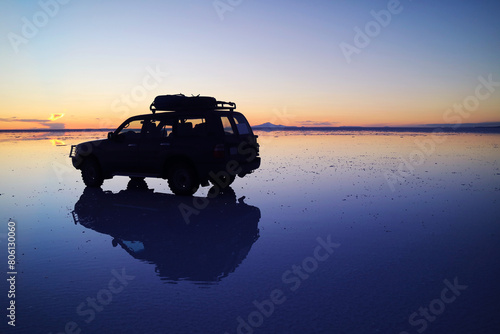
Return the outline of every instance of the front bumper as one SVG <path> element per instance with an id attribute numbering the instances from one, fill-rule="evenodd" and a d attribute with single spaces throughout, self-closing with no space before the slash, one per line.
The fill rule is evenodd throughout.
<path id="1" fill-rule="evenodd" d="M 78 155 L 78 145 L 72 145 L 71 148 L 69 156 L 71 158 L 73 166 L 77 169 L 79 169 L 81 164 L 82 160 L 81 156 Z"/>

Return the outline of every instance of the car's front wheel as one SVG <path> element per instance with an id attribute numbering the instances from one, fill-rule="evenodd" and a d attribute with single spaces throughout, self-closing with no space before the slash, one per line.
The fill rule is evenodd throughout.
<path id="1" fill-rule="evenodd" d="M 171 190 L 174 194 L 187 196 L 192 195 L 198 190 L 200 184 L 195 170 L 189 164 L 185 163 L 177 163 L 171 167 L 168 174 L 168 183 Z"/>
<path id="2" fill-rule="evenodd" d="M 83 163 L 81 170 L 82 178 L 85 185 L 89 187 L 100 187 L 103 183 L 104 179 L 103 177 L 101 168 L 98 162 L 94 159 L 88 157 Z"/>

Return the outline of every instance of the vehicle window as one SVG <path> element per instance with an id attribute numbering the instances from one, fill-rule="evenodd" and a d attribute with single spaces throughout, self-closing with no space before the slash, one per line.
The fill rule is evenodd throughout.
<path id="1" fill-rule="evenodd" d="M 232 126 L 228 117 L 226 116 L 222 116 L 221 118 L 225 134 L 227 135 L 231 135 L 235 133 L 234 132 Z"/>
<path id="2" fill-rule="evenodd" d="M 172 135 L 172 125 L 168 124 L 163 124 L 165 125 L 161 126 L 160 133 L 160 137 L 163 138 L 168 137 L 171 133 Z"/>
<path id="3" fill-rule="evenodd" d="M 183 118 L 179 119 L 177 123 L 173 124 L 172 133 L 176 136 L 203 136 L 207 135 L 207 124 L 205 118 Z"/>
<path id="4" fill-rule="evenodd" d="M 123 136 L 127 138 L 130 138 L 139 137 L 142 130 L 143 124 L 143 120 L 135 120 L 128 123 L 122 128 L 118 134 L 118 135 Z"/>
<path id="5" fill-rule="evenodd" d="M 238 114 L 234 114 L 233 118 L 237 128 L 239 134 L 241 135 L 245 135 L 251 133 L 251 130 L 249 125 L 247 121 L 244 117 L 243 115 Z"/>
<path id="6" fill-rule="evenodd" d="M 161 129 L 159 125 L 160 125 L 160 121 L 150 120 L 144 120 L 145 121 L 142 121 L 141 138 L 159 138 L 160 136 L 160 131 Z"/>

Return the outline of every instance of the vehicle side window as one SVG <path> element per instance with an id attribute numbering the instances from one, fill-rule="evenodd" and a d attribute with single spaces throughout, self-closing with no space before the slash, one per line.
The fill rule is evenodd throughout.
<path id="1" fill-rule="evenodd" d="M 233 135 L 234 133 L 231 123 L 228 117 L 226 116 L 222 116 L 221 119 L 224 130 L 225 135 Z"/>
<path id="2" fill-rule="evenodd" d="M 251 129 L 247 121 L 243 115 L 239 114 L 234 114 L 233 118 L 236 125 L 237 130 L 240 135 L 244 135 L 249 134 L 251 133 Z"/>
<path id="3" fill-rule="evenodd" d="M 193 128 L 192 135 L 197 136 L 206 136 L 207 134 L 207 124 L 204 118 L 193 118 L 195 119 L 191 119 L 185 120 L 190 122 L 193 124 Z"/>
<path id="4" fill-rule="evenodd" d="M 160 136 L 161 138 L 165 138 L 172 134 L 172 125 L 170 124 L 163 124 L 165 125 L 161 126 L 160 132 Z"/>
<path id="5" fill-rule="evenodd" d="M 155 138 L 159 138 L 160 136 L 160 132 L 161 128 L 159 126 L 160 122 L 159 121 L 151 120 L 145 120 L 142 122 L 141 137 L 144 138 L 149 138 L 147 139 Z"/>
<path id="6" fill-rule="evenodd" d="M 181 118 L 177 123 L 173 124 L 172 132 L 174 136 L 206 136 L 208 132 L 207 124 L 205 118 Z"/>

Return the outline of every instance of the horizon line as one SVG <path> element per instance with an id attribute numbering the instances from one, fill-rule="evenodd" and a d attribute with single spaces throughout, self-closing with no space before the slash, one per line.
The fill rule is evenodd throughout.
<path id="1" fill-rule="evenodd" d="M 332 130 L 336 129 L 341 130 L 350 129 L 371 130 L 376 129 L 383 130 L 400 129 L 425 130 L 447 130 L 458 131 L 461 129 L 483 129 L 500 130 L 500 122 L 488 122 L 484 123 L 449 124 L 434 124 L 412 125 L 397 125 L 385 126 L 381 125 L 371 126 L 359 126 L 355 125 L 343 126 L 294 126 L 276 125 L 272 124 L 267 126 L 263 124 L 252 126 L 252 129 L 259 130 L 273 131 L 286 130 Z M 81 128 L 45 129 L 38 128 L 40 129 L 0 129 L 0 132 L 80 132 L 114 132 L 117 128 Z"/>

